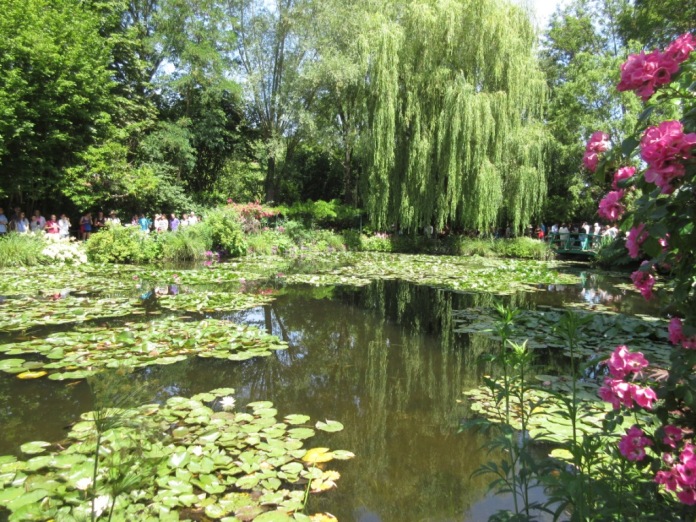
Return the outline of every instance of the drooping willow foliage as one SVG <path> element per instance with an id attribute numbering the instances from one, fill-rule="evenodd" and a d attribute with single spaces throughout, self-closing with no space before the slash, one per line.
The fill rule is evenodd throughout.
<path id="1" fill-rule="evenodd" d="M 532 25 L 522 9 L 504 0 L 421 0 L 401 3 L 382 25 L 376 37 L 367 78 L 369 125 L 367 156 L 369 166 L 364 187 L 368 207 L 374 226 L 384 229 L 393 224 L 411 232 L 429 224 L 440 230 L 446 226 L 486 230 L 495 224 L 509 223 L 515 230 L 525 226 L 540 208 L 546 189 L 544 158 L 546 136 L 540 121 L 545 96 L 545 81 L 534 56 L 535 37 Z"/>

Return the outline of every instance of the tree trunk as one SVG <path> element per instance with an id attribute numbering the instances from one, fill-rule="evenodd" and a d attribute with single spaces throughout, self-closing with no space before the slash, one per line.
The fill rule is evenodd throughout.
<path id="1" fill-rule="evenodd" d="M 276 162 L 274 157 L 270 157 L 268 160 L 267 171 L 264 185 L 265 197 L 265 202 L 268 203 L 273 202 L 275 197 L 275 178 Z"/>

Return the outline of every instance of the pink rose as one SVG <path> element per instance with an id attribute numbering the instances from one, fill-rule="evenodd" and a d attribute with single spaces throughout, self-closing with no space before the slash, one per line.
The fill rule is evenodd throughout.
<path id="1" fill-rule="evenodd" d="M 626 247 L 631 258 L 638 258 L 640 254 L 640 247 L 647 238 L 649 234 L 645 230 L 645 224 L 640 224 L 636 227 L 632 227 L 629 231 L 626 240 Z"/>
<path id="2" fill-rule="evenodd" d="M 687 60 L 690 54 L 696 47 L 696 39 L 689 33 L 685 33 L 679 37 L 666 48 L 663 55 L 673 60 L 678 64 Z"/>
<path id="3" fill-rule="evenodd" d="M 631 178 L 636 173 L 636 168 L 631 166 L 623 167 L 617 170 L 614 176 L 612 186 L 613 190 L 619 190 L 618 183 L 620 181 Z"/>
<path id="4" fill-rule="evenodd" d="M 640 387 L 634 385 L 631 389 L 631 396 L 635 403 L 641 407 L 650 410 L 653 408 L 653 403 L 657 400 L 657 396 L 655 392 L 652 388 L 646 387 Z"/>
<path id="5" fill-rule="evenodd" d="M 677 317 L 673 317 L 668 326 L 669 339 L 672 344 L 681 346 L 686 349 L 696 349 L 696 334 L 687 338 L 683 331 L 683 327 L 682 320 Z"/>
<path id="6" fill-rule="evenodd" d="M 635 271 L 631 274 L 631 278 L 635 286 L 646 300 L 650 300 L 653 297 L 652 290 L 656 280 L 652 274 L 652 269 L 645 270 L 641 270 Z M 642 267 L 646 266 L 647 262 L 643 261 Z"/>
<path id="7" fill-rule="evenodd" d="M 616 191 L 611 191 L 600 201 L 599 205 L 598 214 L 602 217 L 610 221 L 615 221 L 619 219 L 625 211 L 625 206 L 620 202 L 624 195 L 624 190 L 618 190 Z"/>
<path id="8" fill-rule="evenodd" d="M 583 158 L 583 163 L 587 169 L 593 172 L 596 170 L 599 160 L 598 153 L 607 151 L 610 148 L 609 135 L 600 131 L 596 131 L 591 136 L 586 146 Z"/>
<path id="9" fill-rule="evenodd" d="M 668 425 L 663 428 L 664 435 L 663 439 L 663 443 L 671 447 L 672 448 L 676 448 L 678 442 L 682 440 L 683 436 L 683 432 L 679 427 L 672 425 Z"/>
<path id="10" fill-rule="evenodd" d="M 645 447 L 652 445 L 652 442 L 641 429 L 634 425 L 631 427 L 621 439 L 619 443 L 619 450 L 623 456 L 632 461 L 640 461 L 646 456 Z"/>
<path id="11" fill-rule="evenodd" d="M 619 345 L 614 350 L 608 361 L 608 365 L 611 375 L 617 378 L 621 379 L 633 373 L 638 373 L 649 364 L 641 352 L 632 353 L 628 349 L 626 345 Z"/>

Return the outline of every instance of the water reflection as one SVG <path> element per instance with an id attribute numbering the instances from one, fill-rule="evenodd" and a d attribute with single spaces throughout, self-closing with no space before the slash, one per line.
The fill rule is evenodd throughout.
<path id="1" fill-rule="evenodd" d="M 162 402 L 172 395 L 186 396 L 220 387 L 235 387 L 238 407 L 255 400 L 273 400 L 281 415 L 304 412 L 315 420 L 334 419 L 344 423 L 345 431 L 328 436 L 321 433 L 310 443 L 354 451 L 356 459 L 334 466 L 343 474 L 336 491 L 312 497 L 309 511 L 329 511 L 342 520 L 376 521 L 481 520 L 502 506 L 486 495 L 487 477 L 471 478 L 471 473 L 489 458 L 481 450 L 484 436 L 471 432 L 459 433 L 460 423 L 469 416 L 466 404 L 456 405 L 462 391 L 478 385 L 482 373 L 491 371 L 479 363 L 480 355 L 492 351 L 496 344 L 486 337 L 454 334 L 451 311 L 475 306 L 490 307 L 493 297 L 483 294 L 466 295 L 395 281 L 379 281 L 361 289 L 337 287 L 293 287 L 269 305 L 226 316 L 233 321 L 256 325 L 287 341 L 290 347 L 269 357 L 240 362 L 195 358 L 167 366 L 154 366 L 124 377 L 124 386 L 157 390 L 142 399 Z M 65 427 L 94 405 L 93 391 L 85 381 L 68 384 L 46 380 L 24 381 L 5 374 L 0 375 L 0 453 L 17 452 L 20 444 L 30 440 L 59 440 L 65 435 Z M 523 308 L 545 303 L 557 306 L 583 299 L 588 303 L 623 303 L 601 278 L 589 276 L 580 287 L 548 288 L 546 292 L 518 294 L 504 298 Z M 153 286 L 153 295 L 189 292 L 191 288 Z"/>
<path id="2" fill-rule="evenodd" d="M 280 297 L 270 305 L 235 314 L 229 319 L 258 325 L 286 340 L 290 347 L 269 357 L 240 362 L 193 358 L 171 366 L 149 367 L 136 375 L 158 391 L 146 400 L 163 401 L 171 395 L 189 395 L 223 386 L 236 387 L 238 405 L 261 399 L 274 401 L 280 414 L 307 413 L 315 420 L 337 419 L 347 427 L 343 432 L 314 439 L 311 444 L 349 449 L 357 455 L 355 460 L 337 465 L 342 474 L 338 490 L 317 497 L 310 509 L 330 511 L 342 520 L 437 520 L 460 519 L 485 492 L 486 480 L 469 476 L 486 459 L 479 450 L 484 441 L 479 434 L 457 432 L 462 419 L 467 416 L 466 407 L 455 407 L 463 389 L 477 385 L 482 370 L 477 363 L 477 355 L 489 348 L 484 341 L 470 344 L 467 337 L 452 333 L 452 310 L 472 303 L 473 297 L 394 281 L 376 283 L 363 289 L 337 288 L 317 294 L 304 287 Z M 83 381 L 70 385 L 44 380 L 25 382 L 4 374 L 0 380 L 0 421 L 4 428 L 0 443 L 0 453 L 16 452 L 20 444 L 29 440 L 61 440 L 65 427 L 95 403 L 89 385 Z"/>

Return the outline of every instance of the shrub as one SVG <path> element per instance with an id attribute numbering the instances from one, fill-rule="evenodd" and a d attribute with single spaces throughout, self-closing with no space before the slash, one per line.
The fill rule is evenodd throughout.
<path id="1" fill-rule="evenodd" d="M 46 246 L 46 242 L 41 235 L 29 234 L 21 234 L 12 232 L 0 238 L 0 267 L 16 267 L 37 265 L 47 260 L 42 252 Z"/>
<path id="2" fill-rule="evenodd" d="M 203 222 L 195 225 L 181 228 L 174 232 L 163 234 L 157 239 L 161 242 L 162 250 L 162 258 L 164 261 L 175 262 L 194 261 L 201 260 L 205 257 L 205 252 L 211 250 L 212 246 L 212 241 L 208 229 Z"/>
<path id="3" fill-rule="evenodd" d="M 531 238 L 525 237 L 519 237 L 514 239 L 500 240 L 491 243 L 495 252 L 498 256 L 528 259 L 532 259 L 543 260 L 550 259 L 553 255 L 551 248 L 546 242 Z"/>
<path id="4" fill-rule="evenodd" d="M 612 241 L 602 242 L 596 256 L 593 260 L 594 264 L 603 268 L 610 269 L 618 267 L 626 267 L 632 265 L 637 265 L 637 261 L 629 256 L 625 246 L 625 238 L 618 237 Z"/>
<path id="5" fill-rule="evenodd" d="M 63 264 L 74 265 L 83 264 L 88 261 L 84 247 L 82 242 L 66 240 L 49 240 L 45 241 L 42 254 L 47 262 L 53 264 Z"/>
<path id="6" fill-rule="evenodd" d="M 453 254 L 457 255 L 466 256 L 495 257 L 496 253 L 496 246 L 493 240 L 472 239 L 460 236 L 453 241 L 448 250 L 451 250 Z"/>
<path id="7" fill-rule="evenodd" d="M 247 251 L 246 239 L 243 232 L 241 221 L 233 207 L 229 206 L 211 210 L 205 216 L 203 224 L 212 243 L 213 248 L 218 248 L 224 251 L 231 257 L 239 257 L 245 255 Z"/>
<path id="8" fill-rule="evenodd" d="M 282 254 L 290 253 L 298 248 L 289 236 L 275 230 L 267 230 L 259 233 L 248 236 L 247 241 L 249 253 L 263 255 Z"/>
<path id="9" fill-rule="evenodd" d="M 356 225 L 355 222 L 360 215 L 362 211 L 351 206 L 342 204 L 339 200 L 335 199 L 327 202 L 322 200 L 315 201 L 297 202 L 290 207 L 282 206 L 278 207 L 277 211 L 288 219 L 302 222 L 307 227 L 311 228 L 316 226 L 329 227 L 334 226 L 342 228 Z"/>
<path id="10" fill-rule="evenodd" d="M 98 263 L 133 263 L 137 260 L 140 243 L 138 236 L 144 234 L 135 227 L 107 227 L 97 233 L 92 234 L 86 243 L 87 256 L 90 261 Z"/>

